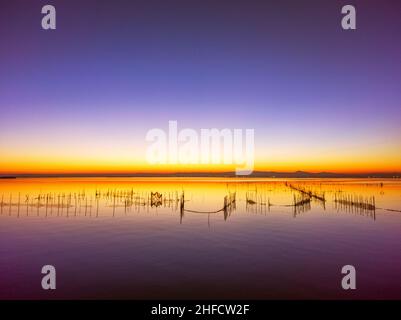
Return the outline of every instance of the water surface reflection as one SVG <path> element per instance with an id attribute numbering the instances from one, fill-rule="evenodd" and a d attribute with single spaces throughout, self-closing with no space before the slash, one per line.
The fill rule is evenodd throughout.
<path id="1" fill-rule="evenodd" d="M 290 180 L 176 179 L 101 178 L 53 179 L 19 179 L 11 181 L 0 181 L 0 246 L 1 298 L 277 298 L 401 298 L 400 272 L 401 268 L 401 212 L 401 183 L 395 180 Z M 58 288 L 52 293 L 40 289 L 40 269 L 45 263 L 56 266 L 58 277 Z M 356 291 L 349 292 L 341 290 L 341 267 L 346 264 L 353 264 L 358 270 L 358 286 Z"/>

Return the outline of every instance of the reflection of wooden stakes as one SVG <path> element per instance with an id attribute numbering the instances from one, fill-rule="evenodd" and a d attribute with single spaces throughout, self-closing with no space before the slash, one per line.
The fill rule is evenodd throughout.
<path id="1" fill-rule="evenodd" d="M 20 213 L 20 192 L 18 195 L 18 204 L 17 217 L 19 217 Z"/>
<path id="2" fill-rule="evenodd" d="M 151 192 L 150 199 L 151 207 L 158 207 L 162 205 L 163 203 L 163 198 L 161 193 L 157 192 Z"/>
<path id="3" fill-rule="evenodd" d="M 115 200 L 116 202 L 115 191 L 113 194 L 113 218 L 115 215 Z"/>
<path id="4" fill-rule="evenodd" d="M 294 201 L 293 205 L 294 209 L 294 218 L 295 218 L 297 214 L 308 211 L 311 207 L 310 202 L 311 204 L 311 196 L 310 198 L 307 194 L 301 193 L 299 197 L 296 197 L 294 194 Z"/>
<path id="5" fill-rule="evenodd" d="M 28 208 L 29 204 L 29 195 L 26 196 L 26 202 L 25 200 L 26 204 L 26 214 L 28 217 L 28 210 L 29 206 Z"/>
<path id="6" fill-rule="evenodd" d="M 224 210 L 224 220 L 228 219 L 227 218 L 227 204 L 228 206 L 227 200 L 227 196 L 225 196 L 224 199 L 223 212 Z"/>
<path id="7" fill-rule="evenodd" d="M 37 198 L 37 203 L 36 207 L 37 211 L 37 216 L 39 216 L 40 201 L 40 193 Z"/>
<path id="8" fill-rule="evenodd" d="M 235 210 L 236 204 L 236 192 L 232 193 L 230 193 L 224 197 L 223 211 L 224 213 L 224 219 L 225 221 L 230 214 L 231 214 L 232 210 Z"/>
<path id="9" fill-rule="evenodd" d="M 72 215 L 71 209 L 73 202 L 75 217 L 81 210 L 81 206 L 85 206 L 85 216 L 93 217 L 92 212 L 93 199 L 96 199 L 96 217 L 99 216 L 101 198 L 107 207 L 111 207 L 108 212 L 115 216 L 117 207 L 124 207 L 126 216 L 130 210 L 140 211 L 145 210 L 152 213 L 152 207 L 157 208 L 161 206 L 180 213 L 180 224 L 186 212 L 208 214 L 208 225 L 210 221 L 210 214 L 222 212 L 225 221 L 236 208 L 236 192 L 231 193 L 229 189 L 222 200 L 223 204 L 218 210 L 206 211 L 190 210 L 187 203 L 194 195 L 185 196 L 184 189 L 181 193 L 176 191 L 154 192 L 146 191 L 134 192 L 133 189 L 127 190 L 112 189 L 105 193 L 97 189 L 93 193 L 86 194 L 84 190 L 76 193 L 52 192 L 34 195 L 25 195 L 26 215 L 34 214 L 35 208 L 39 217 L 44 207 L 46 217 L 52 213 L 53 207 L 60 216 L 60 207 L 62 217 Z M 294 187 L 292 194 L 293 202 L 285 205 L 272 204 L 264 188 L 257 189 L 253 188 L 244 191 L 241 195 L 244 196 L 246 192 L 246 209 L 258 213 L 266 213 L 272 206 L 293 207 L 295 216 L 310 209 L 310 204 L 323 194 L 319 189 L 313 189 L 312 196 L 309 187 L 301 186 Z M 353 213 L 362 215 L 367 212 L 375 220 L 375 209 L 394 211 L 398 210 L 376 208 L 374 197 L 367 197 L 345 194 L 338 189 L 333 196 L 336 209 L 346 209 Z M 3 198 L 8 198 L 7 193 L 0 195 L 0 202 L 1 213 L 6 212 L 8 207 L 9 214 L 17 213 L 18 218 L 24 210 L 24 198 L 21 199 L 21 192 L 17 195 L 9 194 L 9 202 L 5 202 Z M 62 211 L 66 208 L 66 214 Z"/>
<path id="10" fill-rule="evenodd" d="M 77 197 L 75 192 L 74 195 L 74 201 L 75 205 L 74 208 L 75 206 L 74 211 L 74 216 L 78 215 L 77 214 Z"/>
<path id="11" fill-rule="evenodd" d="M 182 219 L 184 215 L 184 211 L 185 199 L 184 191 L 183 190 L 181 195 L 180 202 L 180 223 L 182 223 Z"/>
<path id="12" fill-rule="evenodd" d="M 365 212 L 372 211 L 374 220 L 375 218 L 375 212 L 376 208 L 375 201 L 375 197 L 373 196 L 368 198 L 364 198 L 363 196 L 352 195 L 342 194 L 337 194 L 336 192 L 334 202 L 335 202 L 337 210 L 344 209 L 353 212 L 354 210 L 361 214 Z"/>
<path id="13" fill-rule="evenodd" d="M 47 217 L 48 207 L 49 194 L 46 195 L 45 211 L 45 217 Z"/>
<path id="14" fill-rule="evenodd" d="M 60 195 L 58 195 L 57 198 L 58 198 L 57 207 L 57 216 L 59 216 L 60 202 Z"/>

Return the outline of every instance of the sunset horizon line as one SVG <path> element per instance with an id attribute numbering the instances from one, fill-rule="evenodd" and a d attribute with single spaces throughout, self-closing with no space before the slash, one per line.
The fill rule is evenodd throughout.
<path id="1" fill-rule="evenodd" d="M 328 171 L 306 171 L 302 170 L 290 171 L 282 171 L 254 170 L 251 174 L 243 176 L 236 175 L 235 171 L 200 171 L 156 171 L 116 172 L 32 172 L 6 173 L 0 172 L 0 178 L 16 177 L 14 178 L 33 177 L 37 178 L 44 177 L 100 177 L 98 178 L 105 177 L 222 177 L 253 178 L 257 177 L 264 178 L 300 178 L 304 177 L 335 178 L 347 177 L 386 178 L 401 178 L 401 171 L 386 171 L 350 172 L 342 171 L 344 172 Z"/>

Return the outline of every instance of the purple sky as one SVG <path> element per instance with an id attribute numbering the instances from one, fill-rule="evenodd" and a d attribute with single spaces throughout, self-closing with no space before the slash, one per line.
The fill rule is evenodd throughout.
<path id="1" fill-rule="evenodd" d="M 294 159 L 294 165 L 312 163 L 307 156 L 287 151 L 305 149 L 317 158 L 324 153 L 352 162 L 353 153 L 346 152 L 359 147 L 361 156 L 373 157 L 378 153 L 392 163 L 401 157 L 401 40 L 401 10 L 399 1 L 207 1 L 16 1 L 4 0 L 0 6 L 0 146 L 5 155 L 2 163 L 6 166 L 24 156 L 58 155 L 60 144 L 78 160 L 85 146 L 76 141 L 83 137 L 98 147 L 110 148 L 116 139 L 125 138 L 117 148 L 141 149 L 146 131 L 154 127 L 167 127 L 167 120 L 177 120 L 183 127 L 204 128 L 254 128 L 256 132 L 258 159 L 265 164 L 289 157 Z M 341 5 L 355 4 L 357 11 L 357 31 L 341 30 Z M 57 9 L 57 31 L 41 30 L 41 6 L 52 3 Z"/>

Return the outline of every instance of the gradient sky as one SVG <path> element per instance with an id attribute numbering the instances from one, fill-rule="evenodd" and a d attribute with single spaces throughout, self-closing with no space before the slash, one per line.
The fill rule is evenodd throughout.
<path id="1" fill-rule="evenodd" d="M 358 172 L 401 171 L 401 7 L 399 1 L 338 1 L 332 0 L 310 1 L 229 1 L 224 0 L 102 1 L 19 1 L 3 0 L 0 5 L 0 173 L 130 172 L 160 170 L 216 170 L 216 167 L 185 168 L 181 167 L 156 168 L 145 163 L 146 131 L 155 127 L 167 129 L 168 120 L 177 120 L 180 128 L 255 128 L 256 170 Z M 345 4 L 355 4 L 357 12 L 357 31 L 344 31 L 341 27 L 341 7 Z M 52 3 L 57 9 L 57 31 L 41 30 L 41 6 Z"/>

